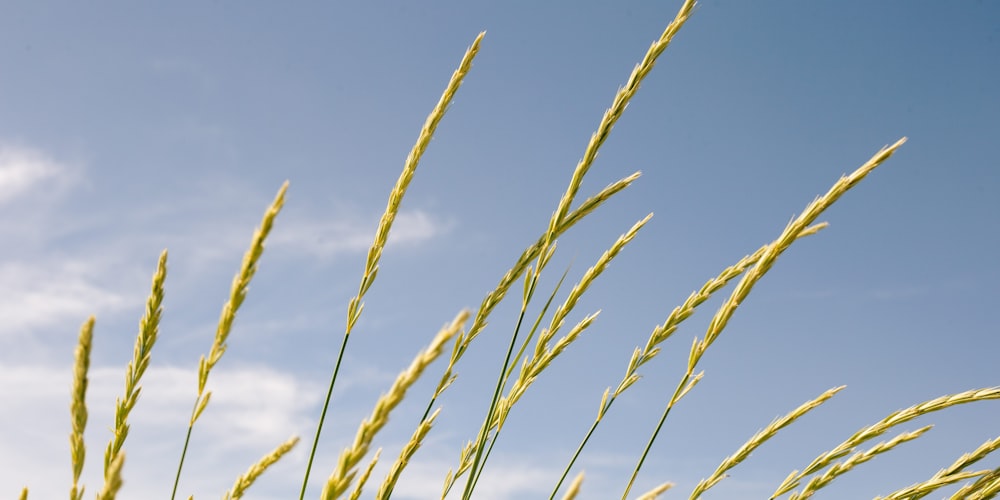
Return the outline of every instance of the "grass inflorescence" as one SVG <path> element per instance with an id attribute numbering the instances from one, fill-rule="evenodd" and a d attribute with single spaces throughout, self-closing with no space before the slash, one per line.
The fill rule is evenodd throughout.
<path id="1" fill-rule="evenodd" d="M 388 500 L 446 407 L 438 406 L 439 397 L 459 378 L 462 359 L 484 330 L 493 311 L 521 281 L 518 310 L 506 352 L 497 360 L 495 385 L 482 392 L 484 413 L 477 432 L 457 452 L 457 465 L 443 478 L 442 497 L 473 498 L 507 418 L 535 381 L 556 369 L 555 360 L 578 340 L 596 320 L 600 311 L 589 311 L 573 324 L 567 323 L 582 298 L 653 216 L 648 215 L 621 234 L 561 297 L 568 269 L 550 291 L 539 290 L 560 237 L 639 179 L 638 172 L 618 180 L 577 203 L 581 187 L 600 150 L 655 63 L 694 12 L 695 1 L 685 0 L 674 18 L 641 59 L 599 122 L 542 233 L 521 252 L 475 311 L 462 311 L 441 329 L 400 374 L 358 426 L 353 442 L 343 450 L 323 483 L 320 499 L 360 498 L 383 452 L 379 447 L 370 455 L 377 437 L 410 390 L 438 358 L 444 358 L 441 373 L 408 441 L 400 448 L 373 496 Z M 574 499 L 586 489 L 586 474 L 575 470 L 578 459 L 621 395 L 640 382 L 640 370 L 658 356 L 662 346 L 699 307 L 735 282 L 701 336 L 693 338 L 683 374 L 664 405 L 658 421 L 624 483 L 621 499 L 627 498 L 672 410 L 702 379 L 701 361 L 756 285 L 794 243 L 827 227 L 817 219 L 846 193 L 892 156 L 906 141 L 904 137 L 877 152 L 852 173 L 837 180 L 825 194 L 816 198 L 773 239 L 704 283 L 653 328 L 645 344 L 634 349 L 625 363 L 624 376 L 600 395 L 596 417 L 566 461 L 561 477 L 554 477 L 550 498 Z M 365 260 L 357 293 L 348 301 L 342 343 L 333 363 L 332 373 L 303 475 L 299 499 L 305 498 L 324 423 L 332 417 L 331 398 L 350 338 L 364 310 L 365 297 L 374 284 L 388 239 L 408 188 L 438 126 L 471 68 L 485 34 L 480 32 L 464 54 L 441 97 L 428 116 L 390 194 Z M 994 387 L 949 394 L 905 408 L 857 431 L 778 484 L 770 498 L 805 499 L 866 462 L 922 436 L 931 426 L 901 432 L 874 445 L 865 444 L 916 418 L 955 406 L 1000 398 L 1000 388 Z M 141 379 L 151 362 L 162 313 L 167 254 L 165 250 L 158 261 L 131 361 L 127 364 L 123 397 L 116 401 L 114 426 L 104 457 L 104 484 L 97 494 L 98 499 L 114 499 L 123 484 L 124 444 L 129 431 L 128 416 L 141 397 Z M 196 393 L 170 498 L 176 498 L 193 427 L 210 403 L 209 376 L 223 356 L 239 310 L 263 254 L 266 240 L 285 201 L 287 181 L 268 207 L 235 276 L 208 354 L 199 359 Z M 1000 469 L 968 470 L 1000 447 L 999 437 L 956 459 L 927 480 L 887 493 L 885 499 L 921 498 L 947 485 L 964 482 L 951 498 L 993 498 L 1000 492 Z M 81 500 L 85 489 L 80 480 L 86 454 L 83 437 L 88 417 L 86 397 L 95 319 L 89 318 L 81 329 L 75 356 L 72 387 L 70 449 L 72 469 L 70 500 Z M 698 482 L 688 497 L 698 499 L 761 446 L 844 389 L 842 385 L 826 391 L 766 425 Z M 300 440 L 294 435 L 251 465 L 222 497 L 238 500 L 269 467 L 287 455 Z M 635 498 L 653 499 L 675 486 L 668 481 Z M 529 317 L 529 305 L 543 301 L 537 316 Z M 28 499 L 29 489 L 23 488 L 19 498 Z"/>

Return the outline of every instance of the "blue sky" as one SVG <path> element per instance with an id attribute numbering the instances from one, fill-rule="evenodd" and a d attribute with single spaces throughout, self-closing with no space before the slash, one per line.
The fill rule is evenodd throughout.
<path id="1" fill-rule="evenodd" d="M 97 316 L 90 389 L 88 495 L 100 488 L 100 462 L 157 256 L 166 247 L 170 253 L 163 325 L 126 446 L 124 498 L 158 498 L 170 489 L 196 387 L 197 358 L 209 349 L 221 306 L 256 223 L 283 181 L 290 180 L 288 197 L 222 360 L 212 375 L 213 401 L 196 428 L 180 490 L 197 498 L 222 494 L 248 465 L 293 433 L 310 440 L 343 329 L 347 301 L 355 292 L 378 217 L 417 132 L 476 33 L 487 30 L 480 54 L 416 173 L 349 351 L 313 475 L 323 479 L 377 397 L 441 325 L 463 308 L 475 308 L 526 245 L 542 232 L 589 137 L 620 84 L 674 15 L 680 1 L 550 3 L 182 2 L 155 5 L 17 2 L 0 19 L 0 299 L 0 466 L 4 496 L 30 486 L 33 498 L 56 498 L 69 490 L 70 372 L 78 327 L 90 314 Z M 941 395 L 1000 384 L 995 311 L 1000 177 L 1000 22 L 1000 4 L 985 2 L 897 2 L 704 2 L 665 53 L 625 114 L 583 185 L 583 196 L 639 169 L 643 177 L 564 237 L 543 286 L 549 288 L 568 265 L 574 282 L 621 233 L 651 211 L 656 215 L 584 298 L 570 322 L 600 308 L 601 316 L 515 407 L 483 478 L 477 499 L 535 498 L 547 493 L 595 414 L 604 388 L 618 384 L 632 350 L 690 293 L 719 271 L 772 239 L 806 204 L 885 145 L 910 137 L 898 153 L 822 217 L 831 227 L 794 245 L 762 281 L 703 359 L 704 380 L 672 413 L 641 474 L 635 492 L 673 480 L 681 497 L 758 428 L 827 389 L 846 383 L 847 389 L 764 446 L 705 498 L 764 498 L 783 478 L 859 429 L 898 409 Z M 718 299 L 686 322 L 616 405 L 578 464 L 587 474 L 581 499 L 617 496 L 684 367 L 692 337 L 702 335 Z M 503 305 L 462 363 L 434 430 L 397 490 L 397 498 L 434 498 L 462 443 L 474 437 L 517 311 Z M 824 492 L 831 498 L 871 498 L 924 479 L 997 434 L 998 402 L 949 409 L 900 428 L 937 424 L 928 434 L 838 480 Z M 309 445 L 304 443 L 251 488 L 248 498 L 284 499 L 297 492 Z M 409 436 L 442 365 L 438 363 L 376 442 L 392 457 Z"/>

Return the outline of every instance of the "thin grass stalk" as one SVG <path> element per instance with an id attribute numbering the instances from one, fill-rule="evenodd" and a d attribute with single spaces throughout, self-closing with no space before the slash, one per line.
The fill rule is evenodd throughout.
<path id="1" fill-rule="evenodd" d="M 192 411 L 179 463 L 171 496 L 171 500 L 175 498 L 193 427 L 195 423 L 210 402 L 211 392 L 206 390 L 209 375 L 213 367 L 219 362 L 227 347 L 227 342 L 237 312 L 245 299 L 249 284 L 257 269 L 258 262 L 263 253 L 265 241 L 273 226 L 273 222 L 282 208 L 288 185 L 287 180 L 280 188 L 275 198 L 263 216 L 260 226 L 255 231 L 249 248 L 244 255 L 240 269 L 233 279 L 229 297 L 222 310 L 213 343 L 207 357 L 202 355 L 199 361 L 198 382 L 198 393 Z"/>
<path id="2" fill-rule="evenodd" d="M 300 439 L 299 437 L 293 436 L 274 449 L 249 468 L 246 472 L 237 478 L 232 487 L 224 496 L 224 500 L 237 500 L 243 497 L 245 492 L 268 468 L 279 460 L 286 454 L 293 449 Z"/>
<path id="3" fill-rule="evenodd" d="M 534 245 L 528 247 L 501 280 L 495 289 L 486 295 L 467 334 L 457 339 L 458 347 L 443 375 L 436 391 L 425 411 L 425 417 L 443 390 L 447 388 L 454 379 L 452 374 L 454 366 L 486 324 L 486 319 L 495 307 L 504 297 L 509 288 L 534 259 L 561 234 L 574 224 L 590 213 L 612 195 L 624 188 L 638 177 L 637 173 L 606 188 L 598 195 L 587 200 L 578 209 L 571 212 L 570 209 L 585 176 L 610 133 L 647 74 L 651 71 L 657 59 L 689 16 L 695 4 L 695 0 L 686 0 L 677 15 L 658 40 L 653 43 L 641 61 L 634 69 L 624 87 L 620 88 L 591 138 L 566 190 L 550 220 L 549 227 Z"/>
<path id="4" fill-rule="evenodd" d="M 127 422 L 128 416 L 136 404 L 141 392 L 140 382 L 150 362 L 152 349 L 158 337 L 158 328 L 162 312 L 162 304 L 164 296 L 164 283 L 166 275 L 167 251 L 162 250 L 152 280 L 151 290 L 146 302 L 145 312 L 140 320 L 139 330 L 134 347 L 133 358 L 128 364 L 126 370 L 124 394 L 122 399 L 116 399 L 114 435 L 106 447 L 104 459 L 104 472 L 106 481 L 111 464 L 120 453 L 130 428 Z"/>
<path id="5" fill-rule="evenodd" d="M 554 500 L 555 496 L 598 426 L 612 406 L 617 397 L 639 380 L 638 368 L 654 358 L 660 351 L 658 346 L 669 338 L 676 330 L 681 323 L 692 315 L 697 307 L 706 301 L 716 292 L 722 288 L 756 262 L 766 249 L 765 245 L 754 253 L 746 256 L 705 283 L 702 288 L 690 294 L 683 304 L 674 308 L 664 323 L 654 328 L 644 348 L 636 348 L 629 362 L 625 375 L 612 394 L 610 386 L 603 395 L 597 416 L 581 441 L 561 475 L 550 495 L 550 500 Z M 808 227 L 801 236 L 811 235 L 826 227 L 825 223 Z"/>
<path id="6" fill-rule="evenodd" d="M 493 310 L 503 299 L 513 284 L 530 266 L 530 262 L 538 257 L 550 236 L 547 230 L 538 238 L 536 242 L 525 249 L 512 266 L 503 276 L 497 286 L 485 296 L 468 331 L 456 338 L 454 348 L 448 364 L 443 372 L 438 385 L 426 408 L 422 418 L 426 419 L 438 398 L 450 385 L 455 379 L 454 368 L 477 336 L 487 324 L 487 319 Z M 632 184 L 641 174 L 636 172 L 607 186 L 586 200 L 576 209 L 571 212 L 557 229 L 555 237 L 562 235 L 571 227 L 591 213 L 612 197 Z"/>
<path id="7" fill-rule="evenodd" d="M 879 443 L 865 451 L 857 452 L 845 460 L 832 465 L 824 474 L 814 477 L 806 483 L 801 492 L 794 492 L 790 495 L 789 500 L 804 500 L 810 498 L 820 489 L 826 486 L 838 477 L 853 469 L 857 466 L 870 460 L 883 453 L 890 451 L 900 444 L 916 439 L 934 427 L 929 425 L 915 431 L 902 433 L 888 441 Z"/>
<path id="8" fill-rule="evenodd" d="M 398 376 L 390 390 L 379 398 L 371 415 L 360 424 L 353 444 L 341 453 L 336 467 L 327 480 L 320 497 L 324 500 L 333 500 L 343 494 L 356 475 L 356 466 L 367 452 L 373 439 L 388 421 L 390 413 L 404 398 L 408 389 L 420 376 L 429 364 L 433 362 L 442 352 L 445 344 L 458 334 L 470 314 L 462 310 L 450 324 L 441 329 L 427 348 L 417 355 L 409 367 Z"/>
<path id="9" fill-rule="evenodd" d="M 806 402 L 782 417 L 774 420 L 768 426 L 754 434 L 749 440 L 730 456 L 726 457 L 713 473 L 707 478 L 700 481 L 692 492 L 689 498 L 695 500 L 727 476 L 726 472 L 730 470 L 750 456 L 752 452 L 783 429 L 804 415 L 827 401 L 847 386 L 840 386 L 828 390 L 816 398 Z"/>
<path id="10" fill-rule="evenodd" d="M 358 293 L 350 301 L 348 307 L 346 329 L 332 374 L 327 393 L 318 422 L 304 476 L 299 499 L 304 499 L 314 459 L 343 357 L 350 335 L 364 308 L 363 298 L 376 278 L 382 253 L 401 203 L 419 163 L 441 120 L 471 67 L 485 33 L 481 31 L 466 51 L 458 67 L 454 72 L 446 88 L 435 107 L 427 117 L 416 142 L 405 160 L 403 169 L 389 196 L 386 209 L 381 218 L 372 244 L 368 251 L 365 266 Z"/>
<path id="11" fill-rule="evenodd" d="M 778 257 L 803 235 L 804 230 L 810 227 L 821 214 L 845 193 L 860 182 L 873 170 L 889 158 L 907 139 L 903 138 L 892 145 L 883 148 L 850 175 L 842 177 L 823 195 L 817 198 L 795 219 L 789 223 L 779 237 L 767 246 L 766 250 L 753 267 L 744 274 L 729 297 L 712 318 L 704 338 L 700 340 L 696 338 L 690 351 L 687 369 L 661 415 L 635 467 L 623 494 L 623 499 L 627 496 L 648 454 L 672 408 L 690 388 L 696 366 L 706 351 L 722 332 L 737 309 L 743 302 L 755 285 L 771 268 Z"/>
<path id="12" fill-rule="evenodd" d="M 70 500 L 81 500 L 85 489 L 79 482 L 85 460 L 86 453 L 84 435 L 88 417 L 88 411 L 86 405 L 86 393 L 89 382 L 88 375 L 92 345 L 93 329 L 95 321 L 95 317 L 91 317 L 82 324 L 74 357 L 74 374 L 72 391 L 70 448 L 73 479 L 70 494 Z M 21 492 L 25 498 L 27 494 L 27 487 Z"/>
<path id="13" fill-rule="evenodd" d="M 96 500 L 114 500 L 123 483 L 122 476 L 122 469 L 125 458 L 125 453 L 119 453 L 112 462 L 106 474 L 106 480 L 102 489 L 96 496 Z"/>
<path id="14" fill-rule="evenodd" d="M 502 376 L 502 384 L 498 385 L 498 389 L 495 394 L 488 414 L 492 415 L 499 400 L 500 395 L 507 385 L 514 372 L 515 366 L 519 360 L 523 359 L 525 351 L 537 332 L 554 299 L 568 274 L 569 268 L 567 268 L 553 289 L 545 303 L 537 315 L 534 323 L 522 342 L 517 354 L 511 357 L 509 350 L 504 366 L 504 372 Z M 498 432 L 487 438 L 489 443 L 483 455 L 482 462 L 487 461 L 497 440 Z M 525 285 L 525 296 L 529 295 L 529 288 L 533 289 L 535 283 L 537 283 L 538 276 L 530 272 L 526 274 Z M 473 490 L 476 485 L 483 468 L 479 467 L 473 483 Z M 520 317 L 524 316 L 528 300 L 523 300 Z M 467 470 L 473 464 L 469 463 L 468 467 L 460 466 L 461 471 Z M 512 341 L 512 345 L 516 339 L 518 328 L 516 328 Z M 467 459 L 471 454 L 462 454 Z M 450 489 L 450 485 L 446 488 L 446 492 Z M 554 244 L 550 250 L 555 248 Z"/>
<path id="15" fill-rule="evenodd" d="M 370 476 L 374 468 L 377 464 L 381 456 L 382 448 L 378 448 L 374 454 L 372 459 L 366 468 L 359 477 L 354 489 L 349 497 L 350 500 L 358 500 L 363 492 L 363 488 Z"/>
<path id="16" fill-rule="evenodd" d="M 577 284 L 572 288 L 564 302 L 556 308 L 548 327 L 543 329 L 536 342 L 535 349 L 530 359 L 525 359 L 518 377 L 505 397 L 496 399 L 505 382 L 506 364 L 497 383 L 497 393 L 486 417 L 476 442 L 477 449 L 463 496 L 466 499 L 470 498 L 482 466 L 480 458 L 485 448 L 489 433 L 494 427 L 498 435 L 513 405 L 517 402 L 539 374 L 584 331 L 595 318 L 597 313 L 588 316 L 562 338 L 553 345 L 549 343 L 563 326 L 565 319 L 594 281 L 602 274 L 628 243 L 632 241 L 639 231 L 651 218 L 653 214 L 648 214 L 617 239 L 608 250 L 603 253 L 595 264 L 586 271 Z M 540 258 L 539 267 L 545 266 Z"/>
<path id="17" fill-rule="evenodd" d="M 872 425 L 861 429 L 833 449 L 823 453 L 816 458 L 801 471 L 793 471 L 779 486 L 770 498 L 773 499 L 786 493 L 797 487 L 802 479 L 824 468 L 834 461 L 848 454 L 861 444 L 883 434 L 892 428 L 926 414 L 958 405 L 980 401 L 1000 399 L 1000 387 L 973 390 L 939 397 L 892 413 L 880 421 Z"/>
<path id="18" fill-rule="evenodd" d="M 391 467 L 376 495 L 376 499 L 381 500 L 388 500 L 391 495 L 398 480 L 403 470 L 408 464 L 412 457 L 420 447 L 424 439 L 431 429 L 435 420 L 440 412 L 440 407 L 427 419 L 419 423 L 409 441 L 405 444 L 396 460 Z"/>
<path id="19" fill-rule="evenodd" d="M 896 491 L 884 497 L 878 497 L 874 500 L 899 500 L 904 498 L 914 500 L 925 497 L 937 489 L 963 479 L 952 479 L 963 473 L 964 469 L 984 458 L 1000 447 L 1000 436 L 984 443 L 972 452 L 964 454 L 948 467 L 940 470 L 927 480 Z"/>

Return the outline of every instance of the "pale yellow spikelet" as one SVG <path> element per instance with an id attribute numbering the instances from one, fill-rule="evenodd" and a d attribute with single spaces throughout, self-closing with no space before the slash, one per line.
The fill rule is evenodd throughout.
<path id="1" fill-rule="evenodd" d="M 272 465 L 282 458 L 286 454 L 299 442 L 299 437 L 293 436 L 281 444 L 269 453 L 263 457 L 236 480 L 230 491 L 225 494 L 224 500 L 236 500 L 242 498 L 245 492 L 255 481 L 260 476 Z"/>
<path id="2" fill-rule="evenodd" d="M 964 500 L 974 498 L 978 494 L 988 491 L 992 483 L 998 489 L 993 493 L 1000 492 L 1000 467 L 999 467 L 981 476 L 975 481 L 962 486 L 950 498 L 950 500 Z"/>
<path id="3" fill-rule="evenodd" d="M 106 478 L 105 483 L 102 489 L 97 495 L 97 500 L 114 500 L 123 483 L 122 476 L 122 469 L 125 457 L 125 453 L 119 453 L 112 462 L 106 474 Z"/>
<path id="4" fill-rule="evenodd" d="M 756 433 L 733 454 L 725 458 L 713 473 L 707 478 L 700 481 L 690 495 L 692 500 L 700 497 L 703 493 L 726 477 L 726 472 L 734 467 L 750 456 L 750 454 L 779 431 L 798 419 L 808 412 L 824 403 L 846 386 L 840 386 L 828 390 L 816 398 L 806 402 L 782 417 L 776 419 L 763 429 Z"/>
<path id="5" fill-rule="evenodd" d="M 357 500 L 360 498 L 363 488 L 380 458 L 382 450 L 381 448 L 377 449 L 367 467 L 359 477 L 354 489 L 349 497 L 350 500 Z"/>
<path id="6" fill-rule="evenodd" d="M 400 374 L 388 392 L 379 398 L 371 415 L 360 424 L 353 445 L 344 450 L 339 457 L 337 466 L 326 482 L 321 495 L 323 500 L 331 500 L 342 495 L 356 475 L 356 466 L 367 452 L 374 437 L 388 421 L 389 414 L 404 398 L 408 389 L 419 377 L 428 365 L 434 361 L 442 352 L 446 343 L 452 339 L 461 329 L 470 314 L 463 310 L 451 323 L 440 330 L 429 346 L 416 357 L 408 368 Z"/>
<path id="7" fill-rule="evenodd" d="M 804 500 L 811 497 L 820 489 L 827 485 L 835 479 L 859 465 L 872 459 L 876 456 L 891 450 L 900 444 L 916 439 L 933 427 L 926 426 L 915 431 L 902 433 L 887 441 L 879 443 L 865 451 L 856 453 L 844 461 L 834 464 L 823 474 L 812 478 L 805 486 L 801 492 L 794 492 L 790 495 L 789 500 Z"/>
<path id="8" fill-rule="evenodd" d="M 363 309 L 363 298 L 375 279 L 378 271 L 380 259 L 384 248 L 388 241 L 389 233 L 405 194 L 418 165 L 447 109 L 471 68 L 472 63 L 477 54 L 485 32 L 481 32 L 467 50 L 435 107 L 426 119 L 416 142 L 405 160 L 404 167 L 391 192 L 384 212 L 381 218 L 372 244 L 368 250 L 365 267 L 358 294 L 349 301 L 346 334 L 350 334 Z"/>
<path id="9" fill-rule="evenodd" d="M 526 248 L 518 258 L 513 267 L 506 272 L 495 288 L 484 297 L 468 331 L 456 338 L 455 347 L 433 396 L 429 407 L 433 405 L 433 401 L 451 384 L 455 377 L 452 370 L 478 335 L 487 324 L 487 319 L 493 310 L 503 299 L 515 281 L 530 267 L 530 263 L 540 255 L 550 235 L 548 231 L 540 236 L 535 243 Z M 638 172 L 607 186 L 595 195 L 589 198 L 576 209 L 569 213 L 553 237 L 557 237 L 616 194 L 632 184 L 640 176 Z"/>
<path id="10" fill-rule="evenodd" d="M 434 422 L 442 409 L 438 408 L 430 416 L 419 423 L 410 439 L 404 446 L 376 494 L 376 498 L 380 500 L 388 500 L 391 495 L 400 475 L 407 465 L 412 457 L 420 447 L 424 439 L 432 427 Z"/>
<path id="11" fill-rule="evenodd" d="M 94 322 L 94 317 L 90 317 L 82 326 L 79 335 L 78 344 L 75 350 L 74 373 L 71 408 L 72 430 L 70 437 L 70 447 L 73 478 L 70 494 L 71 500 L 80 500 L 83 495 L 84 488 L 79 482 L 86 455 L 84 440 L 84 434 L 88 417 L 86 398 Z M 27 488 L 23 494 L 27 495 Z"/>
<path id="12" fill-rule="evenodd" d="M 962 473 L 964 469 L 984 458 L 1000 447 L 1000 436 L 984 443 L 971 452 L 964 454 L 946 468 L 940 470 L 927 480 L 896 491 L 884 497 L 879 497 L 875 500 L 900 500 L 906 498 L 917 498 L 917 496 L 925 496 L 937 489 L 968 478 L 962 475 L 973 474 L 975 478 L 984 475 L 990 471 L 980 471 L 972 473 Z"/>
<path id="13" fill-rule="evenodd" d="M 135 343 L 133 357 L 126 369 L 124 396 L 116 401 L 114 434 L 106 449 L 104 459 L 104 472 L 107 473 L 115 457 L 120 453 L 129 431 L 127 420 L 129 414 L 136 404 L 141 391 L 140 381 L 151 360 L 151 351 L 157 339 L 164 294 L 164 284 L 166 273 L 167 252 L 165 249 L 160 255 L 152 280 L 151 291 L 147 300 L 144 314 L 140 321 L 139 332 Z"/>
<path id="14" fill-rule="evenodd" d="M 563 500 L 574 500 L 579 493 L 584 479 L 584 473 L 580 472 L 573 480 L 567 490 L 563 497 Z"/>
<path id="15" fill-rule="evenodd" d="M 19 500 L 27 500 L 28 498 L 28 491 L 29 491 L 27 487 L 24 487 L 21 492 L 19 498 Z"/>
<path id="16" fill-rule="evenodd" d="M 263 216 L 260 227 L 255 230 L 250 247 L 245 254 L 240 269 L 234 277 L 229 298 L 223 307 L 212 346 L 207 357 L 202 356 L 199 363 L 198 382 L 198 396 L 190 423 L 193 424 L 207 405 L 209 397 L 205 391 L 210 371 L 218 362 L 226 350 L 228 338 L 237 312 L 245 299 L 249 284 L 257 269 L 259 260 L 264 250 L 265 241 L 271 230 L 275 219 L 283 206 L 288 184 L 287 180 L 280 188 L 274 200 Z"/>
<path id="17" fill-rule="evenodd" d="M 989 400 L 1000 399 L 1000 387 L 995 387 L 962 392 L 933 399 L 892 413 L 880 421 L 857 432 L 836 447 L 820 455 L 801 471 L 793 471 L 772 494 L 772 498 L 783 495 L 799 485 L 802 478 L 815 473 L 836 460 L 850 453 L 857 446 L 886 432 L 895 426 L 909 421 L 926 414 L 961 404 Z"/>
<path id="18" fill-rule="evenodd" d="M 600 148 L 609 136 L 614 126 L 639 88 L 641 83 L 654 66 L 657 59 L 667 47 L 689 17 L 695 5 L 695 0 L 686 0 L 671 23 L 667 27 L 658 40 L 654 41 L 641 61 L 635 67 L 625 85 L 619 89 L 611 105 L 606 111 L 596 130 L 592 135 L 582 157 L 573 174 L 569 185 L 550 221 L 549 234 L 554 234 L 566 218 L 584 177 L 591 167 Z"/>
<path id="19" fill-rule="evenodd" d="M 788 224 L 783 232 L 769 245 L 753 267 L 743 275 L 728 299 L 713 317 L 704 337 L 692 351 L 689 372 L 693 370 L 698 361 L 707 349 L 721 333 L 736 310 L 745 299 L 755 285 L 774 264 L 777 258 L 794 242 L 802 237 L 803 231 L 810 227 L 819 216 L 845 193 L 856 185 L 872 171 L 889 158 L 900 146 L 906 142 L 906 138 L 902 138 L 892 145 L 883 148 L 851 174 L 840 178 L 826 193 L 815 200 L 795 219 Z"/>
<path id="20" fill-rule="evenodd" d="M 643 494 L 638 497 L 637 496 L 637 500 L 654 500 L 674 486 L 674 483 L 668 482 L 662 484 Z"/>

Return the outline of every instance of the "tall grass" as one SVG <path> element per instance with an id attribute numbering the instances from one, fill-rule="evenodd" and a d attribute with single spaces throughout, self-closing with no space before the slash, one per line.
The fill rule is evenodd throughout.
<path id="1" fill-rule="evenodd" d="M 438 358 L 444 357 L 438 381 L 414 427 L 410 440 L 400 449 L 379 486 L 370 488 L 378 499 L 390 499 L 400 478 L 447 406 L 438 406 L 439 397 L 457 380 L 463 356 L 483 332 L 489 318 L 512 289 L 519 293 L 517 313 L 505 353 L 497 359 L 495 384 L 480 391 L 484 412 L 477 432 L 456 452 L 454 468 L 442 479 L 442 497 L 474 498 L 492 451 L 511 412 L 537 379 L 555 370 L 553 361 L 573 345 L 598 317 L 599 311 L 586 312 L 574 325 L 565 323 L 584 295 L 639 234 L 652 213 L 630 227 L 561 295 L 566 273 L 550 291 L 539 289 L 560 237 L 640 178 L 638 171 L 577 202 L 581 187 L 600 149 L 658 59 L 694 11 L 695 1 L 685 0 L 676 15 L 638 63 L 599 122 L 543 232 L 518 255 L 493 289 L 488 291 L 476 311 L 462 311 L 449 321 L 382 395 L 368 417 L 360 422 L 353 442 L 341 454 L 323 484 L 320 499 L 360 498 L 382 453 L 380 448 L 368 458 L 377 437 L 415 382 L 427 372 Z M 585 474 L 577 471 L 569 485 L 563 485 L 619 397 L 640 381 L 640 370 L 658 356 L 662 344 L 706 301 L 735 282 L 702 336 L 693 338 L 686 366 L 643 449 L 636 451 L 636 463 L 628 477 L 622 477 L 622 499 L 627 498 L 673 408 L 696 387 L 703 374 L 698 367 L 709 349 L 722 337 L 731 318 L 759 282 L 794 243 L 823 229 L 826 223 L 817 222 L 822 213 L 888 159 L 905 143 L 905 137 L 882 149 L 808 205 L 775 238 L 707 280 L 651 330 L 648 340 L 627 359 L 601 361 L 624 364 L 624 377 L 599 395 L 597 414 L 574 451 L 568 453 L 561 477 L 553 477 L 550 498 L 572 499 L 586 489 Z M 484 34 L 479 34 L 465 53 L 441 97 L 428 116 L 390 194 L 365 262 L 357 294 L 347 304 L 344 334 L 319 415 L 298 497 L 305 497 L 324 423 L 344 415 L 330 405 L 350 337 L 364 309 L 364 298 L 376 281 L 380 260 L 399 209 L 422 156 L 475 59 Z M 946 395 L 899 410 L 847 437 L 777 485 L 771 498 L 806 499 L 844 474 L 907 441 L 918 439 L 929 427 L 901 433 L 871 446 L 866 443 L 920 416 L 959 405 L 1000 398 L 1000 388 L 993 387 Z M 114 426 L 104 457 L 104 484 L 97 494 L 99 499 L 114 499 L 122 484 L 129 413 L 139 401 L 142 376 L 150 364 L 161 315 L 167 255 L 164 250 L 156 268 L 132 358 L 126 369 L 124 395 L 116 401 Z M 182 452 L 176 469 L 172 498 L 177 496 L 194 425 L 209 405 L 208 377 L 222 358 L 249 285 L 262 258 L 266 240 L 284 203 L 287 182 L 266 210 L 234 279 L 209 352 L 199 360 L 197 386 Z M 975 463 L 1000 448 L 1000 437 L 989 441 L 922 482 L 892 491 L 881 499 L 923 498 L 943 486 L 965 482 L 951 498 L 994 498 L 1000 491 L 1000 469 L 970 470 Z M 85 457 L 84 431 L 87 421 L 86 395 L 94 318 L 83 323 L 76 352 L 71 407 L 71 500 L 80 500 L 85 490 L 80 480 Z M 692 499 L 701 497 L 768 440 L 842 391 L 843 386 L 829 389 L 766 425 L 704 476 L 689 494 Z M 293 436 L 251 465 L 223 495 L 228 499 L 241 499 L 259 476 L 296 446 L 300 439 Z M 637 497 L 651 500 L 673 487 L 665 482 Z M 668 480 L 670 471 L 657 471 L 658 479 Z M 25 487 L 19 498 L 27 499 L 29 491 Z"/>

